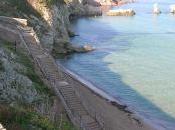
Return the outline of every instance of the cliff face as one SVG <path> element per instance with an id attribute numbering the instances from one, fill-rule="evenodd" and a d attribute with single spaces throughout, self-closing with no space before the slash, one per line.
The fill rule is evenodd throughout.
<path id="1" fill-rule="evenodd" d="M 24 26 L 23 21 L 21 25 L 15 19 L 5 17 L 1 17 L 0 20 L 0 118 L 1 122 L 7 129 L 11 130 L 15 129 L 22 130 L 34 130 L 45 129 L 49 130 L 58 129 L 66 129 L 70 130 L 74 128 L 67 120 L 65 112 L 63 107 L 61 103 L 58 98 L 50 88 L 49 84 L 36 64 L 32 59 L 30 55 L 27 50 L 28 50 L 25 45 L 25 40 L 28 39 L 28 42 L 36 45 L 35 38 L 35 33 L 28 32 L 29 35 L 27 37 L 24 35 L 19 35 L 19 30 L 16 26 L 22 29 Z M 29 31 L 27 27 L 25 29 Z M 30 35 L 33 37 L 31 39 Z M 70 125 L 70 129 L 68 128 Z"/>
<path id="2" fill-rule="evenodd" d="M 74 17 L 87 16 L 91 16 L 100 15 L 102 14 L 100 9 L 98 3 L 93 1 L 94 0 L 85 0 L 81 1 L 77 0 L 64 0 L 66 1 L 60 0 L 3 0 L 0 4 L 0 15 L 10 16 L 11 17 L 17 17 L 24 18 L 28 20 L 29 26 L 33 27 L 37 34 L 39 38 L 39 39 L 43 45 L 49 52 L 53 52 L 57 54 L 63 53 L 67 53 L 76 52 L 77 48 L 70 43 L 69 42 L 69 36 L 73 36 L 74 34 L 71 30 L 69 26 L 70 26 L 70 18 Z"/>
<path id="3" fill-rule="evenodd" d="M 99 3 L 94 1 L 95 0 L 84 0 L 78 1 L 74 0 L 72 1 L 67 3 L 68 5 L 68 9 L 70 13 L 70 17 L 72 18 L 73 17 L 90 16 L 98 16 L 102 15 L 102 11 L 101 10 L 100 5 Z"/>
<path id="4" fill-rule="evenodd" d="M 65 4 L 63 3 L 59 3 L 59 2 L 53 5 L 49 6 L 46 4 L 48 3 L 40 2 L 37 0 L 27 0 L 30 5 L 38 12 L 42 15 L 41 16 L 42 20 L 34 16 L 31 17 L 31 14 L 29 18 L 28 18 L 35 30 L 38 34 L 40 38 L 42 44 L 50 51 L 52 50 L 54 42 L 58 40 L 56 39 L 60 39 L 69 40 L 68 31 L 69 33 L 69 13 L 67 8 Z"/>
<path id="5" fill-rule="evenodd" d="M 51 52 L 55 54 L 64 54 L 74 52 L 77 50 L 77 46 L 76 48 L 70 43 L 69 42 L 69 36 L 73 36 L 75 34 L 71 31 L 70 26 L 70 18 L 75 17 L 85 16 L 89 16 L 102 15 L 102 13 L 100 9 L 97 5 L 88 4 L 87 2 L 83 1 L 75 1 L 77 0 L 63 2 L 65 1 L 56 1 L 55 3 L 48 6 L 46 2 L 38 2 L 38 0 L 27 0 L 30 6 L 35 10 L 41 15 L 42 20 L 32 15 L 28 17 L 27 17 L 29 21 L 34 28 L 38 35 L 39 35 L 41 43 Z"/>

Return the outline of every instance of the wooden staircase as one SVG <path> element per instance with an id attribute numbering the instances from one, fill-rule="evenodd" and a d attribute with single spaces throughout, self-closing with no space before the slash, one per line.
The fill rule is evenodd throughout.
<path id="1" fill-rule="evenodd" d="M 75 125 L 77 125 L 80 129 L 87 130 L 102 130 L 102 129 L 97 121 L 92 117 L 89 114 L 83 105 L 81 101 L 77 95 L 74 89 L 75 85 L 67 80 L 66 79 L 65 74 L 63 74 L 61 70 L 60 71 L 54 60 L 50 54 L 45 51 L 42 47 L 37 41 L 34 37 L 35 34 L 33 30 L 29 28 L 25 28 L 27 29 L 20 29 L 21 34 L 25 42 L 27 47 L 35 62 L 37 63 L 41 70 L 44 75 L 50 83 L 53 88 L 58 95 L 61 99 L 70 118 Z"/>

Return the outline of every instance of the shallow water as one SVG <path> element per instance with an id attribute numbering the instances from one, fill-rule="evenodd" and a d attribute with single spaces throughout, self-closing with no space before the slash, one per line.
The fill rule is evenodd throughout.
<path id="1" fill-rule="evenodd" d="M 137 3 L 122 6 L 121 8 L 132 8 L 136 11 L 136 15 L 133 17 L 112 17 L 106 16 L 94 18 L 83 18 L 73 22 L 72 27 L 74 31 L 80 35 L 72 39 L 72 42 L 81 45 L 89 43 L 98 49 L 96 51 L 84 54 L 76 54 L 68 56 L 63 59 L 57 60 L 60 62 L 67 68 L 89 80 L 105 91 L 119 100 L 127 104 L 130 108 L 143 117 L 145 120 L 150 121 L 162 129 L 175 130 L 175 66 L 175 16 L 168 13 L 169 9 L 169 5 L 173 3 L 173 0 L 156 0 L 147 2 L 147 0 L 143 0 Z M 157 16 L 151 13 L 153 4 L 154 2 L 158 2 L 163 13 Z"/>

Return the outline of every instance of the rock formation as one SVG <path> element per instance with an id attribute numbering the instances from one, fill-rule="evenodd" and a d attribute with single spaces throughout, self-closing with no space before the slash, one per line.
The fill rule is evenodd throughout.
<path id="1" fill-rule="evenodd" d="M 74 52 L 78 51 L 76 50 L 78 49 L 71 46 L 71 43 L 69 43 L 69 37 L 75 36 L 74 35 L 74 34 L 71 30 L 69 24 L 70 26 L 70 19 L 75 17 L 86 16 L 93 16 L 102 15 L 101 9 L 97 6 L 99 6 L 97 2 L 93 1 L 89 2 L 87 0 L 81 1 L 75 1 L 77 0 L 70 1 L 66 1 L 64 4 L 64 1 L 60 2 L 56 2 L 56 3 L 50 6 L 47 6 L 46 3 L 42 3 L 37 1 L 38 0 L 27 0 L 30 5 L 41 14 L 43 20 L 40 19 L 32 15 L 28 17 L 27 17 L 29 21 L 32 25 L 40 38 L 41 43 L 49 50 L 47 51 L 53 52 L 57 54 L 63 53 L 64 54 Z"/>
<path id="2" fill-rule="evenodd" d="M 107 13 L 108 16 L 131 16 L 135 15 L 135 11 L 132 9 L 120 9 L 116 10 L 109 10 Z"/>
<path id="3" fill-rule="evenodd" d="M 156 14 L 160 14 L 161 12 L 159 8 L 157 3 L 156 2 L 153 6 L 153 13 Z"/>
<path id="4" fill-rule="evenodd" d="M 171 13 L 175 14 L 175 3 L 174 5 L 170 5 L 170 13 Z"/>
<path id="5" fill-rule="evenodd" d="M 50 52 L 57 52 L 56 49 L 57 47 L 59 53 L 63 52 L 64 54 L 77 51 L 77 48 L 71 47 L 73 44 L 69 43 L 69 37 L 75 36 L 75 34 L 71 31 L 70 26 L 70 19 L 75 18 L 83 16 L 97 16 L 102 15 L 102 12 L 100 6 L 100 2 L 93 0 L 38 0 L 20 0 L 16 1 L 10 0 L 12 5 L 9 7 L 8 1 L 4 0 L 2 0 L 2 2 L 0 5 L 2 8 L 1 12 L 6 15 L 11 16 L 19 17 L 27 19 L 29 26 L 33 27 L 43 46 Z M 8 7 L 9 9 L 8 13 L 4 10 Z M 57 42 L 60 41 L 62 42 Z M 65 45 L 60 45 L 63 44 Z"/>

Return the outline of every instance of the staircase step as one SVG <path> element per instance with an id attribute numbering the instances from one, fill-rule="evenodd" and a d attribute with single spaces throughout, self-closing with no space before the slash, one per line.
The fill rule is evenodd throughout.
<path id="1" fill-rule="evenodd" d="M 65 79 L 67 79 L 67 75 L 60 70 L 57 69 L 59 69 L 54 61 L 54 59 L 44 50 L 40 44 L 36 42 L 36 40 L 34 36 L 34 32 L 28 28 L 24 30 L 23 35 L 24 39 L 26 42 L 28 47 L 31 52 L 33 57 L 39 62 L 41 69 L 44 73 L 46 77 L 51 84 L 55 83 L 57 87 L 57 91 L 60 91 L 67 105 L 76 118 L 81 117 L 81 118 L 83 122 L 89 130 L 100 130 L 99 124 L 90 116 L 84 107 L 81 101 L 75 92 L 74 87 L 76 87 L 74 83 L 73 85 L 70 80 L 72 79 L 68 79 L 66 82 Z M 55 87 L 55 85 L 52 86 Z"/>

